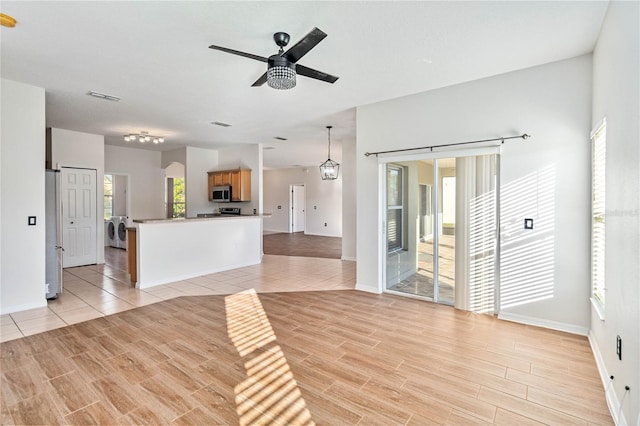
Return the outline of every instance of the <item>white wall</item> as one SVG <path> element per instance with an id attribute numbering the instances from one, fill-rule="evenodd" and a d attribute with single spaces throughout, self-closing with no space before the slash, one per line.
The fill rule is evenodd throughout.
<path id="1" fill-rule="evenodd" d="M 208 186 L 208 177 L 207 172 L 212 171 L 217 169 L 218 157 L 218 151 L 191 147 L 186 147 L 185 175 L 186 179 L 185 185 L 186 191 L 186 217 L 196 217 L 198 213 L 210 213 L 214 211 L 214 203 L 209 201 Z"/>
<path id="2" fill-rule="evenodd" d="M 630 385 L 631 391 L 625 398 L 622 411 L 625 419 L 614 419 L 620 424 L 640 424 L 640 335 L 640 133 L 639 129 L 640 109 L 639 88 L 640 70 L 640 7 L 638 2 L 626 2 L 612 1 L 609 6 L 593 57 L 593 108 L 591 124 L 595 128 L 604 116 L 607 121 L 606 188 L 606 243 L 605 280 L 606 284 L 605 319 L 601 320 L 595 310 L 591 309 L 591 342 L 600 364 L 601 372 L 608 383 L 608 375 L 613 375 L 615 379 L 607 396 L 614 401 L 612 411 L 616 416 L 625 385 Z M 621 335 L 623 352 L 621 361 L 616 357 L 615 344 L 617 335 Z"/>
<path id="3" fill-rule="evenodd" d="M 185 177 L 185 167 L 182 163 L 174 162 L 165 168 L 165 173 L 166 177 L 176 178 L 180 178 L 184 179 Z"/>
<path id="4" fill-rule="evenodd" d="M 302 183 L 305 187 L 305 234 L 338 237 L 342 237 L 342 181 L 340 177 L 334 181 L 323 181 L 320 177 L 319 169 L 315 167 L 307 168 L 276 169 L 264 171 L 264 211 L 273 215 L 264 219 L 264 230 L 278 232 L 289 232 L 290 190 L 290 185 Z M 323 223 L 327 223 L 326 228 Z"/>
<path id="5" fill-rule="evenodd" d="M 251 177 L 251 202 L 231 203 L 213 203 L 216 210 L 220 207 L 240 207 L 243 214 L 251 214 L 255 208 L 257 213 L 263 213 L 263 153 L 261 144 L 250 144 L 237 147 L 218 150 L 218 163 L 217 170 L 237 169 L 239 168 L 252 170 Z"/>
<path id="6" fill-rule="evenodd" d="M 337 180 L 321 180 L 320 171 L 318 167 L 310 167 L 305 184 L 306 199 L 305 234 L 338 237 L 342 237 L 342 186 L 343 178 L 340 173 Z"/>
<path id="7" fill-rule="evenodd" d="M 105 145 L 104 150 L 104 166 L 107 173 L 128 175 L 130 192 L 130 211 L 128 212 L 129 226 L 134 219 L 156 219 L 165 217 L 164 198 L 165 190 L 164 172 L 161 168 L 161 153 L 142 149 Z"/>
<path id="8" fill-rule="evenodd" d="M 127 216 L 127 196 L 128 176 L 124 175 L 113 175 L 113 216 Z"/>
<path id="9" fill-rule="evenodd" d="M 186 166 L 187 156 L 187 147 L 181 148 L 169 151 L 163 151 L 161 154 L 161 168 L 165 169 L 175 162 Z"/>
<path id="10" fill-rule="evenodd" d="M 52 165 L 56 169 L 63 167 L 70 167 L 96 169 L 96 181 L 97 185 L 96 198 L 96 212 L 98 212 L 97 222 L 97 263 L 104 263 L 104 241 L 103 208 L 104 206 L 103 201 L 104 189 L 103 185 L 104 177 L 104 166 L 105 162 L 104 153 L 104 136 L 73 131 L 55 128 L 51 128 Z"/>
<path id="11" fill-rule="evenodd" d="M 265 170 L 263 174 L 264 182 L 264 211 L 272 215 L 264 218 L 264 230 L 274 232 L 288 233 L 289 229 L 290 193 L 290 185 L 295 184 L 305 184 L 307 174 L 303 168 L 292 168 L 288 169 L 277 169 Z"/>
<path id="12" fill-rule="evenodd" d="M 8 80 L 0 79 L 1 107 L 0 172 L 0 315 L 22 310 L 46 306 L 45 291 L 45 176 L 44 168 L 45 160 L 45 93 L 44 89 Z M 36 226 L 27 226 L 27 216 L 36 216 Z"/>
<path id="13" fill-rule="evenodd" d="M 357 206 L 356 199 L 357 195 L 356 184 L 356 140 L 342 141 L 342 161 L 340 171 L 342 182 L 342 260 L 356 261 L 356 218 Z"/>
<path id="14" fill-rule="evenodd" d="M 589 143 L 591 90 L 591 55 L 586 56 L 523 70 L 358 108 L 357 113 L 357 261 L 357 289 L 379 292 L 382 288 L 379 273 L 379 240 L 382 233 L 382 222 L 378 214 L 379 188 L 378 164 L 375 157 L 364 157 L 365 152 L 432 145 L 527 133 L 534 136 L 526 141 L 516 140 L 505 143 L 501 160 L 501 193 L 525 179 L 533 179 L 533 184 L 524 187 L 510 199 L 502 195 L 501 204 L 513 204 L 519 196 L 533 201 L 525 211 L 512 210 L 512 215 L 501 218 L 503 225 L 514 226 L 502 232 L 502 253 L 511 252 L 511 266 L 526 267 L 526 256 L 513 255 L 524 214 L 536 218 L 539 210 L 548 204 L 535 202 L 538 195 L 535 179 L 539 172 L 552 182 L 544 194 L 550 194 L 553 205 L 552 213 L 534 223 L 549 232 L 537 238 L 551 240 L 544 254 L 549 255 L 553 266 L 549 271 L 550 295 L 542 300 L 527 299 L 520 304 L 501 311 L 501 315 L 524 321 L 585 333 L 589 325 L 589 265 L 590 153 Z M 551 168 L 553 174 L 545 173 Z"/>

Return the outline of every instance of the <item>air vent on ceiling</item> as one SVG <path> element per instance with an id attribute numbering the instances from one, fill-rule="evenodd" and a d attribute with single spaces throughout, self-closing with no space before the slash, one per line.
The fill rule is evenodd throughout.
<path id="1" fill-rule="evenodd" d="M 282 141 L 285 141 L 289 139 L 283 137 L 277 136 L 275 137 L 274 138 L 274 139 Z"/>
<path id="2" fill-rule="evenodd" d="M 102 93 L 93 91 L 90 91 L 86 94 L 100 99 L 103 99 L 113 101 L 118 101 L 122 98 Z"/>
<path id="3" fill-rule="evenodd" d="M 210 123 L 217 126 L 226 127 L 231 127 L 231 124 L 226 123 L 217 121 L 212 122 Z"/>

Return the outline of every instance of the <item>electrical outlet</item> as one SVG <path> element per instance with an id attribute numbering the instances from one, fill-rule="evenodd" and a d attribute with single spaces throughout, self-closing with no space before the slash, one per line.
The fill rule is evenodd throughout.
<path id="1" fill-rule="evenodd" d="M 529 230 L 533 229 L 533 219 L 531 218 L 525 218 L 524 221 L 524 229 L 528 229 Z"/>
<path id="2" fill-rule="evenodd" d="M 278 204 L 277 209 L 281 209 L 282 207 L 283 206 L 279 205 Z"/>
<path id="3" fill-rule="evenodd" d="M 618 357 L 619 360 L 623 359 L 622 358 L 622 344 L 621 337 L 618 335 L 617 334 L 616 341 L 616 353 Z"/>
<path id="4" fill-rule="evenodd" d="M 327 227 L 327 223 L 325 221 L 324 226 L 325 227 Z"/>
<path id="5" fill-rule="evenodd" d="M 314 206 L 314 210 L 317 210 L 317 206 Z"/>
<path id="6" fill-rule="evenodd" d="M 31 226 L 35 226 L 36 224 L 36 216 L 28 216 L 28 225 Z"/>

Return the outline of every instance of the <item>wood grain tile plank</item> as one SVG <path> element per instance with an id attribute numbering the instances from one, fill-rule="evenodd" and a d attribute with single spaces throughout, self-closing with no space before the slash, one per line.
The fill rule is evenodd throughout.
<path id="1" fill-rule="evenodd" d="M 49 380 L 49 385 L 53 388 L 49 392 L 51 398 L 58 408 L 60 413 L 64 416 L 99 401 L 99 397 L 86 383 L 81 372 L 74 371 L 67 374 Z"/>
<path id="2" fill-rule="evenodd" d="M 360 391 L 356 388 L 340 382 L 336 382 L 322 394 L 327 398 L 341 403 L 348 409 L 363 416 L 362 424 L 383 424 L 387 425 L 398 424 L 406 424 L 411 416 L 409 411 L 381 399 L 375 398 L 371 395 Z"/>
<path id="3" fill-rule="evenodd" d="M 24 399 L 17 403 L 12 405 L 7 405 L 10 412 L 13 420 L 17 425 L 56 425 L 64 423 L 61 415 L 47 393 L 39 393 L 29 398 Z"/>
<path id="4" fill-rule="evenodd" d="M 92 385 L 96 392 L 101 398 L 103 405 L 116 411 L 121 414 L 125 414 L 134 410 L 140 406 L 139 396 L 135 394 L 129 386 L 114 375 L 107 377 L 92 382 Z"/>
<path id="5" fill-rule="evenodd" d="M 546 424 L 579 425 L 587 425 L 586 420 L 566 414 L 548 407 L 547 407 L 488 388 L 482 388 L 478 397 L 479 400 L 484 401 L 497 407 Z"/>
<path id="6" fill-rule="evenodd" d="M 612 420 L 607 406 L 604 400 L 599 401 L 592 399 L 583 399 L 578 396 L 574 397 L 570 397 L 566 395 L 562 396 L 547 392 L 535 387 L 529 387 L 527 400 L 540 405 L 545 406 L 566 414 L 582 418 L 590 422 L 603 425 L 612 424 Z"/>
<path id="7" fill-rule="evenodd" d="M 501 408 L 497 408 L 496 417 L 494 423 L 499 426 L 512 426 L 516 425 L 523 426 L 542 426 L 545 424 L 521 415 L 506 410 Z"/>

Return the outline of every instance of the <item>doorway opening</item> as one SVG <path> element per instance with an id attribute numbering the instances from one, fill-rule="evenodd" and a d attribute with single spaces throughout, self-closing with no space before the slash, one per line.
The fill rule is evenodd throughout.
<path id="1" fill-rule="evenodd" d="M 302 184 L 290 185 L 290 204 L 289 227 L 290 233 L 304 232 L 306 224 L 305 211 L 306 197 L 305 186 Z"/>
<path id="2" fill-rule="evenodd" d="M 165 209 L 167 218 L 186 218 L 186 191 L 185 168 L 183 164 L 176 162 L 172 162 L 165 170 L 166 175 L 165 198 Z"/>
<path id="3" fill-rule="evenodd" d="M 383 258 L 384 291 L 455 306 L 461 309 L 493 313 L 497 308 L 495 304 L 497 264 L 497 207 L 498 155 L 492 152 L 483 155 L 481 150 L 478 155 L 447 156 L 413 157 L 409 162 L 400 157 L 388 162 L 381 161 L 384 165 L 384 220 L 386 236 Z"/>

